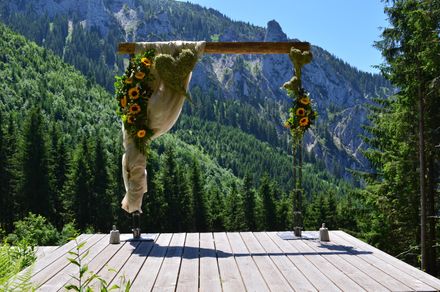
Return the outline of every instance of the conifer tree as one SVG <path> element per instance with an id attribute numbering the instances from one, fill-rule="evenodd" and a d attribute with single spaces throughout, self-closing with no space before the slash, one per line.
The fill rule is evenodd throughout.
<path id="1" fill-rule="evenodd" d="M 46 124 L 41 113 L 41 109 L 35 108 L 30 111 L 29 116 L 24 125 L 23 142 L 22 163 L 21 170 L 23 174 L 20 188 L 24 201 L 22 202 L 26 207 L 26 211 L 41 215 L 53 221 L 53 207 L 50 195 L 50 180 L 48 142 L 48 138 L 46 132 Z"/>
<path id="2" fill-rule="evenodd" d="M 227 231 L 237 231 L 241 230 L 244 226 L 244 216 L 242 204 L 243 202 L 235 184 L 231 185 L 231 190 L 226 199 L 226 206 L 225 227 Z"/>
<path id="3" fill-rule="evenodd" d="M 384 204 L 379 207 L 383 210 L 381 214 L 391 228 L 386 229 L 383 238 L 392 237 L 397 244 L 390 247 L 397 253 L 403 252 L 415 244 L 420 244 L 421 256 L 421 268 L 432 274 L 436 274 L 436 251 L 434 245 L 436 224 L 433 214 L 436 196 L 435 192 L 437 179 L 428 179 L 438 176 L 438 155 L 434 150 L 436 136 L 433 131 L 438 123 L 428 117 L 438 116 L 438 108 L 428 107 L 435 104 L 438 96 L 430 94 L 430 87 L 440 74 L 440 37 L 438 33 L 440 20 L 440 2 L 436 0 L 398 0 L 384 10 L 389 17 L 390 27 L 384 29 L 381 40 L 375 44 L 381 50 L 386 62 L 381 67 L 382 72 L 400 90 L 392 99 L 393 103 L 388 109 L 389 124 L 384 123 L 383 117 L 373 115 L 372 139 L 379 151 L 369 153 L 369 158 L 378 163 L 380 176 L 375 180 L 371 181 L 368 189 L 370 197 L 379 197 Z M 398 238 L 393 234 L 396 229 L 404 229 L 406 233 Z M 417 214 L 420 213 L 420 230 L 412 223 L 417 221 Z M 378 136 L 377 133 L 386 133 L 388 136 Z M 386 202 L 396 202 L 395 206 Z M 419 211 L 414 207 L 419 205 Z M 410 173 L 419 175 L 408 175 Z"/>
<path id="4" fill-rule="evenodd" d="M 193 210 L 195 225 L 195 230 L 199 232 L 203 232 L 207 231 L 207 214 L 206 197 L 203 186 L 204 186 L 204 181 L 201 175 L 200 170 L 200 166 L 197 160 L 194 159 L 192 167 L 191 181 L 192 185 L 193 205 Z"/>
<path id="5" fill-rule="evenodd" d="M 113 222 L 113 217 L 112 200 L 109 194 L 110 184 L 110 180 L 108 172 L 108 166 L 107 157 L 100 138 L 97 134 L 94 147 L 93 164 L 91 173 L 92 179 L 92 183 L 91 187 L 93 191 L 90 204 L 91 210 L 91 214 L 93 225 L 97 230 L 102 232 L 110 230 Z"/>
<path id="6" fill-rule="evenodd" d="M 210 197 L 209 202 L 210 206 L 209 211 L 210 209 L 209 216 L 209 230 L 216 232 L 225 230 L 225 205 L 223 197 L 218 189 L 214 188 L 210 191 Z"/>
<path id="7" fill-rule="evenodd" d="M 17 145 L 10 145 L 11 140 L 10 135 L 14 135 L 12 120 L 10 120 L 7 127 L 3 128 L 4 123 L 1 110 L 0 112 L 0 228 L 8 232 L 12 232 L 14 217 L 14 201 L 12 185 L 13 181 L 13 173 L 11 167 L 13 151 L 10 151 Z"/>
<path id="8" fill-rule="evenodd" d="M 252 187 L 252 181 L 249 175 L 246 175 L 243 182 L 242 195 L 243 202 L 244 220 L 245 229 L 253 232 L 256 228 L 256 202 L 255 193 Z"/>
<path id="9" fill-rule="evenodd" d="M 93 191 L 91 186 L 92 180 L 90 161 L 90 151 L 87 139 L 85 137 L 77 146 L 69 172 L 64 193 L 66 206 L 65 208 L 70 214 L 70 221 L 75 220 L 82 231 L 92 223 L 91 212 L 91 198 Z"/>
<path id="10" fill-rule="evenodd" d="M 259 195 L 262 201 L 263 225 L 264 230 L 275 230 L 277 221 L 276 214 L 276 210 L 272 187 L 270 183 L 269 178 L 266 173 L 261 180 L 260 184 Z"/>
<path id="11" fill-rule="evenodd" d="M 161 171 L 161 183 L 163 187 L 163 193 L 166 204 L 166 208 L 165 217 L 166 221 L 165 226 L 165 230 L 171 232 L 177 232 L 182 230 L 182 216 L 180 203 L 179 196 L 180 189 L 179 182 L 180 176 L 175 156 L 175 152 L 173 147 L 168 147 L 164 154 L 164 158 L 163 165 Z"/>

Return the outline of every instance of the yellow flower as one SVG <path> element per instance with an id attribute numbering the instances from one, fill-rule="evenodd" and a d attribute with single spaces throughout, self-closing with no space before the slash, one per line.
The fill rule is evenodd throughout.
<path id="1" fill-rule="evenodd" d="M 147 57 L 146 59 L 145 57 L 141 59 L 141 63 L 146 67 L 150 67 L 151 66 L 151 62 Z"/>
<path id="2" fill-rule="evenodd" d="M 304 97 L 300 99 L 300 103 L 305 104 L 303 105 L 308 105 L 310 103 L 310 99 L 308 97 Z"/>
<path id="3" fill-rule="evenodd" d="M 130 115 L 127 117 L 127 121 L 129 124 L 133 124 L 134 122 L 134 116 Z"/>
<path id="4" fill-rule="evenodd" d="M 299 124 L 301 126 L 307 126 L 309 123 L 309 119 L 306 117 L 304 117 L 300 119 Z"/>
<path id="5" fill-rule="evenodd" d="M 141 111 L 141 107 L 137 104 L 132 104 L 134 105 L 131 105 L 129 109 L 130 113 L 135 114 L 139 113 Z"/>
<path id="6" fill-rule="evenodd" d="M 123 81 L 127 84 L 132 84 L 133 80 L 131 77 L 124 80 L 126 81 Z"/>
<path id="7" fill-rule="evenodd" d="M 136 72 L 135 75 L 136 78 L 140 80 L 141 80 L 145 77 L 145 73 L 141 72 Z"/>
<path id="8" fill-rule="evenodd" d="M 129 89 L 128 93 L 130 98 L 133 99 L 138 99 L 139 97 L 139 89 L 136 87 L 132 87 L 134 88 Z"/>
<path id="9" fill-rule="evenodd" d="M 305 109 L 303 108 L 298 108 L 296 111 L 296 115 L 299 116 L 304 116 L 305 114 Z"/>
<path id="10" fill-rule="evenodd" d="M 287 120 L 284 124 L 284 127 L 288 129 L 291 127 L 289 122 Z"/>
<path id="11" fill-rule="evenodd" d="M 125 108 L 127 104 L 127 99 L 125 95 L 121 100 L 120 102 L 122 107 Z"/>
<path id="12" fill-rule="evenodd" d="M 139 130 L 137 133 L 137 137 L 140 138 L 141 138 L 145 137 L 146 133 L 146 131 L 144 130 Z"/>

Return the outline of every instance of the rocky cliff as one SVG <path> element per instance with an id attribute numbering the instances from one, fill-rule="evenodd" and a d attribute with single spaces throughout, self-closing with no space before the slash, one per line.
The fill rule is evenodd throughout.
<path id="1" fill-rule="evenodd" d="M 1 12 L 6 22 L 13 24 L 13 15 L 22 13 L 31 14 L 35 17 L 47 17 L 51 19 L 61 16 L 68 21 L 81 24 L 84 28 L 98 30 L 104 42 L 109 34 L 114 35 L 121 41 L 149 41 L 183 39 L 187 40 L 228 41 L 285 41 L 289 40 L 278 23 L 274 20 L 269 21 L 266 29 L 241 22 L 233 21 L 215 10 L 203 8 L 197 5 L 169 0 L 42 0 L 26 1 L 20 0 L 2 4 Z M 318 109 L 319 116 L 317 124 L 305 138 L 306 145 L 305 149 L 317 160 L 324 162 L 328 169 L 342 176 L 348 177 L 347 168 L 364 169 L 369 167 L 361 152 L 363 145 L 360 135 L 364 133 L 362 127 L 366 122 L 366 106 L 373 97 L 386 94 L 386 89 L 390 89 L 388 83 L 380 76 L 358 71 L 321 48 L 314 46 L 312 49 L 314 56 L 313 62 L 305 67 L 303 76 L 305 85 Z M 280 140 L 285 140 L 288 136 L 282 127 L 289 105 L 289 100 L 284 91 L 280 89 L 281 85 L 293 75 L 292 66 L 287 56 L 277 55 L 256 56 L 206 55 L 198 64 L 194 73 L 191 86 L 201 88 L 204 92 L 215 90 L 219 99 L 236 99 L 251 106 L 258 111 L 261 119 L 265 119 L 274 125 Z M 107 62 L 109 69 L 121 70 L 120 65 Z"/>

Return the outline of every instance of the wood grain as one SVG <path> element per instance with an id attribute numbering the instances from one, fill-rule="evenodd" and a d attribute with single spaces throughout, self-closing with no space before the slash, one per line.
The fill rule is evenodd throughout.
<path id="1" fill-rule="evenodd" d="M 204 53 L 207 54 L 289 54 L 291 47 L 298 49 L 302 51 L 310 50 L 310 43 L 306 42 L 206 42 Z M 118 46 L 118 54 L 133 54 L 135 50 L 136 43 L 120 43 Z"/>

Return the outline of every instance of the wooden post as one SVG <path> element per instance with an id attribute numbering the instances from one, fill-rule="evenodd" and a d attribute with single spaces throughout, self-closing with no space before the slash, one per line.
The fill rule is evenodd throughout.
<path id="1" fill-rule="evenodd" d="M 207 54 L 289 54 L 291 47 L 298 49 L 302 51 L 310 50 L 310 43 L 306 42 L 206 42 L 204 53 Z M 120 43 L 118 46 L 118 54 L 133 54 L 135 51 L 136 43 Z"/>

